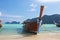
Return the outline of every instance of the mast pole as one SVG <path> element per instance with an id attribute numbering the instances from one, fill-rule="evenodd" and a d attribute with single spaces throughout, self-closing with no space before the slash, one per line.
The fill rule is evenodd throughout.
<path id="1" fill-rule="evenodd" d="M 43 4 L 40 8 L 40 11 L 39 20 L 42 20 L 42 15 L 44 7 Z"/>
<path id="2" fill-rule="evenodd" d="M 40 8 L 40 12 L 38 20 L 38 34 L 40 31 L 40 29 L 42 21 L 42 15 L 44 7 L 43 4 Z"/>

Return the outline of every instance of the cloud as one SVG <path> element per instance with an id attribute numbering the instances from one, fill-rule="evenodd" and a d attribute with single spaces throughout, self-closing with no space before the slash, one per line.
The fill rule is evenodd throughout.
<path id="1" fill-rule="evenodd" d="M 13 18 L 20 18 L 23 17 L 19 15 L 15 15 L 5 14 L 1 12 L 0 13 L 1 18 L 2 17 Z"/>
<path id="2" fill-rule="evenodd" d="M 38 0 L 38 2 L 45 2 L 43 3 L 50 2 L 59 2 L 60 0 Z"/>
<path id="3" fill-rule="evenodd" d="M 1 11 L 0 13 L 0 17 L 2 15 Z"/>
<path id="4" fill-rule="evenodd" d="M 13 18 L 21 18 L 23 16 L 15 15 L 8 15 L 4 14 L 6 15 L 2 15 L 2 17 Z"/>
<path id="5" fill-rule="evenodd" d="M 31 5 L 30 3 L 30 7 L 35 8 L 37 7 L 37 4 L 32 3 Z"/>
<path id="6" fill-rule="evenodd" d="M 33 12 L 36 11 L 37 4 L 33 3 L 32 3 L 28 6 L 31 8 L 27 11 Z"/>
<path id="7" fill-rule="evenodd" d="M 21 21 L 23 16 L 19 15 L 18 15 L 6 14 L 3 13 L 1 17 L 2 17 L 2 21 L 3 23 L 9 21 L 9 22 L 14 21 Z"/>
<path id="8" fill-rule="evenodd" d="M 33 12 L 37 10 L 36 9 L 33 8 L 29 11 Z"/>
<path id="9" fill-rule="evenodd" d="M 32 8 L 26 11 L 32 12 L 35 12 L 37 10 L 34 8 Z"/>

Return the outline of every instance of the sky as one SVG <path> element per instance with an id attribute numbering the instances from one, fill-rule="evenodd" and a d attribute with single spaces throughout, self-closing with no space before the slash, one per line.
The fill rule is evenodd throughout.
<path id="1" fill-rule="evenodd" d="M 7 21 L 11 22 L 12 21 L 18 21 L 23 22 L 24 20 L 34 18 L 39 17 L 40 10 L 40 6 L 43 5 L 44 5 L 43 15 L 47 15 L 60 14 L 60 0 L 0 0 L 0 18 L 3 22 L 7 22 Z"/>

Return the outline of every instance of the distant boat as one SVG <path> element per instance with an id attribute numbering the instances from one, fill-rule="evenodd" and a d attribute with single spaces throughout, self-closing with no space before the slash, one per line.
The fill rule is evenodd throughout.
<path id="1" fill-rule="evenodd" d="M 1 20 L 0 21 L 0 29 L 2 27 Z"/>
<path id="2" fill-rule="evenodd" d="M 56 24 L 57 27 L 60 27 L 60 24 Z"/>
<path id="3" fill-rule="evenodd" d="M 60 27 L 60 24 L 56 24 L 57 27 Z"/>
<path id="4" fill-rule="evenodd" d="M 60 27 L 60 24 L 55 22 L 54 22 L 57 27 Z"/>
<path id="5" fill-rule="evenodd" d="M 2 26 L 2 24 L 0 24 L 0 29 Z"/>

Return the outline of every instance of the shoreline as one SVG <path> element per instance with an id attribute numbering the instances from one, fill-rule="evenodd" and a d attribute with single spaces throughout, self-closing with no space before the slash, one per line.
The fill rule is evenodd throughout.
<path id="1" fill-rule="evenodd" d="M 24 35 L 26 36 L 22 35 L 11 35 L 3 36 L 5 35 L 2 36 L 1 34 L 0 39 L 1 40 L 60 40 L 60 31 L 59 33 L 55 33 L 49 32 L 47 33 L 39 33 L 36 35 Z"/>

